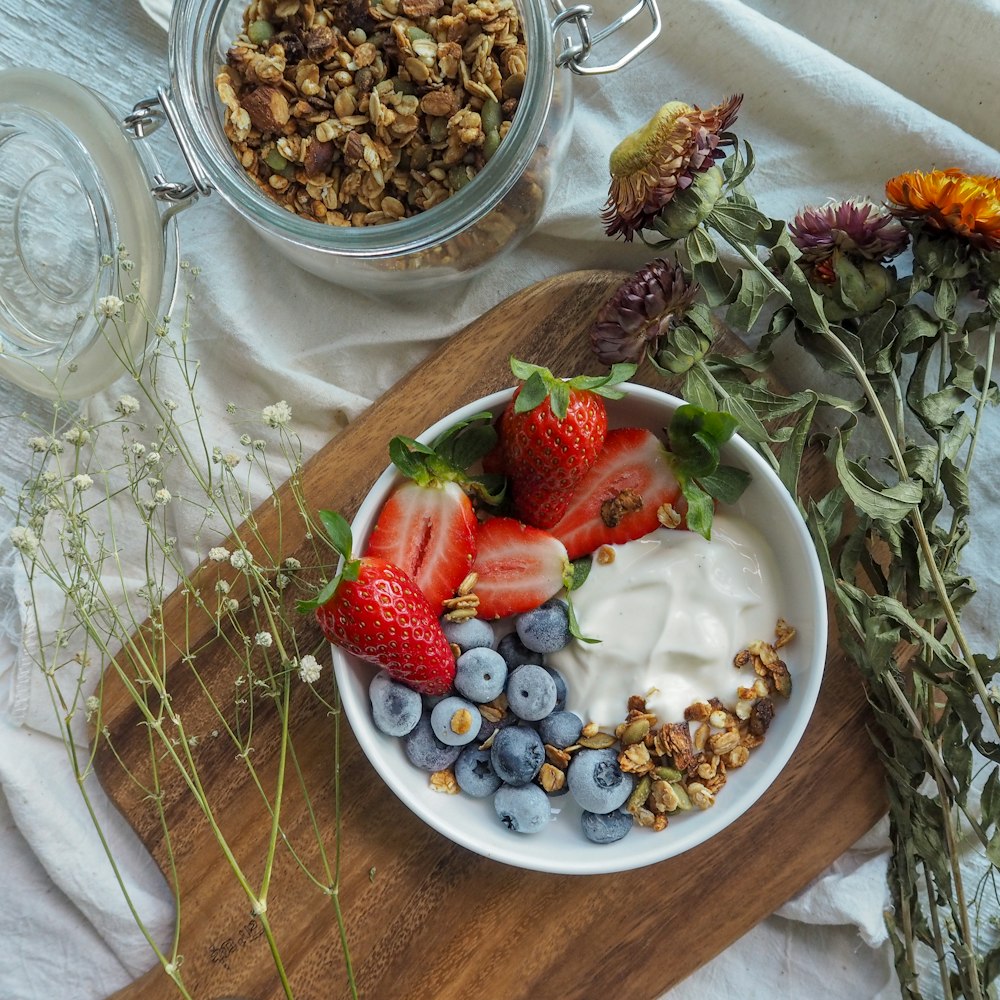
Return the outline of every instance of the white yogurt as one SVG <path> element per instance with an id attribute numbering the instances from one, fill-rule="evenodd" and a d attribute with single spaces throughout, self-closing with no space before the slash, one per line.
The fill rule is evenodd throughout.
<path id="1" fill-rule="evenodd" d="M 607 564 L 596 560 L 584 585 L 571 596 L 582 634 L 602 641 L 590 644 L 573 639 L 565 649 L 545 659 L 563 675 L 568 685 L 568 708 L 587 720 L 612 728 L 625 718 L 629 696 L 645 694 L 648 708 L 662 721 L 682 721 L 685 708 L 696 700 L 718 697 L 728 704 L 735 702 L 737 686 L 753 682 L 733 667 L 734 654 L 756 639 L 771 641 L 780 612 L 776 558 L 761 533 L 739 516 L 716 513 L 710 542 L 692 531 L 660 529 L 642 539 L 613 547 L 616 557 Z"/>

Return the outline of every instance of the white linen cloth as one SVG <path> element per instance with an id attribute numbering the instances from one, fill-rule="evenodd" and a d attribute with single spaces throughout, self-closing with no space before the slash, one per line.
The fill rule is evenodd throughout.
<path id="1" fill-rule="evenodd" d="M 193 350 L 202 360 L 200 388 L 210 430 L 224 443 L 239 438 L 223 406 L 230 397 L 251 408 L 284 399 L 291 403 L 296 427 L 311 453 L 446 338 L 504 297 L 546 276 L 582 267 L 638 267 L 650 254 L 640 245 L 615 244 L 603 236 L 598 216 L 607 188 L 606 158 L 616 141 L 672 98 L 707 106 L 738 90 L 746 94 L 737 132 L 752 142 L 760 165 L 750 185 L 764 211 L 787 218 L 804 204 L 860 194 L 880 198 L 885 179 L 903 170 L 958 166 L 977 173 L 997 173 L 1000 132 L 994 105 L 1000 79 L 994 44 L 1000 24 L 997 0 L 905 0 L 786 3 L 776 0 L 662 0 L 664 31 L 638 62 L 613 76 L 575 81 L 575 130 L 563 177 L 537 230 L 517 252 L 465 287 L 399 308 L 388 294 L 376 301 L 324 283 L 275 257 L 216 196 L 205 199 L 179 217 L 184 256 L 204 268 L 191 317 Z M 149 967 L 152 957 L 130 919 L 65 765 L 45 691 L 23 667 L 31 635 L 0 628 L 0 684 L 7 696 L 0 710 L 0 848 L 6 888 L 0 919 L 0 996 L 7 1000 L 98 1000 Z M 756 1000 L 820 995 L 836 1000 L 899 995 L 882 920 L 885 905 L 886 831 L 881 824 L 801 894 L 669 994 L 669 1000 L 738 994 Z M 100 91 L 123 113 L 166 81 L 165 0 L 143 0 L 151 18 L 138 5 L 1 2 L 0 68 L 36 66 L 64 73 Z M 985 513 L 996 487 L 979 480 L 972 485 L 980 512 L 967 565 L 982 589 L 965 618 L 980 648 L 992 648 L 1000 594 L 1000 566 L 988 558 L 998 532 Z M 110 809 L 116 852 L 143 914 L 161 938 L 170 926 L 170 900 L 150 861 Z M 17 482 L 23 455 L 20 443 L 5 436 L 0 463 L 4 483 Z M 976 468 L 994 468 L 998 455 L 997 419 L 991 413 Z M 86 402 L 92 415 L 108 413 L 127 385 L 120 385 Z M 0 613 L 10 598 L 13 572 L 0 561 Z M 4 413 L 32 406 L 3 386 Z M 172 176 L 185 176 L 175 151 L 158 152 Z M 597 17 L 608 21 L 618 12 L 608 0 L 598 0 Z M 788 360 L 786 379 L 800 375 Z"/>

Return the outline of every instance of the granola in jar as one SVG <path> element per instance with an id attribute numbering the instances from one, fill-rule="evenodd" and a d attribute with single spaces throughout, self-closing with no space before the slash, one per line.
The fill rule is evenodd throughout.
<path id="1" fill-rule="evenodd" d="M 508 132 L 520 98 L 526 71 L 526 49 L 521 21 L 513 0 L 330 0 L 250 0 L 242 27 L 216 77 L 216 90 L 225 107 L 224 129 L 240 165 L 261 190 L 293 213 L 333 226 L 368 226 L 398 220 L 432 208 L 469 182 L 492 156 Z"/>

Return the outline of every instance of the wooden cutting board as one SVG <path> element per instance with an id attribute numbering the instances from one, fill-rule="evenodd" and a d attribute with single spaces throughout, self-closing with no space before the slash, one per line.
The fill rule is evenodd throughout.
<path id="1" fill-rule="evenodd" d="M 345 720 L 341 726 L 341 898 L 360 993 L 371 1000 L 466 1000 L 476 997 L 569 1000 L 613 995 L 652 1000 L 700 966 L 784 902 L 862 835 L 886 809 L 881 773 L 865 729 L 870 719 L 859 678 L 832 640 L 824 683 L 812 724 L 788 766 L 758 806 L 702 847 L 647 869 L 605 876 L 554 876 L 510 868 L 457 847 L 418 820 L 392 795 L 360 752 Z M 350 517 L 387 461 L 387 441 L 396 433 L 415 435 L 453 408 L 510 384 L 509 354 L 547 366 L 562 375 L 599 371 L 584 333 L 621 274 L 593 270 L 559 276 L 524 290 L 472 323 L 384 396 L 307 464 L 300 484 L 310 508 L 337 508 Z M 166 762 L 157 770 L 182 890 L 181 951 L 185 983 L 195 1000 L 276 1000 L 283 995 L 261 930 L 177 772 Z M 220 727 L 182 658 L 185 648 L 196 648 L 202 676 L 220 705 L 232 705 L 237 665 L 208 622 L 192 615 L 182 592 L 166 602 L 166 663 L 174 707 L 189 733 L 202 735 L 196 754 L 207 792 L 217 803 L 218 822 L 254 885 L 259 879 L 270 824 L 266 808 L 226 740 L 210 735 Z M 297 999 L 334 1000 L 349 996 L 333 908 L 302 876 L 288 852 L 281 850 L 267 905 Z M 295 753 L 315 805 L 317 822 L 334 840 L 333 721 L 298 683 L 292 701 Z M 95 764 L 102 784 L 165 871 L 167 863 L 163 829 L 147 799 L 102 742 Z M 103 686 L 103 719 L 116 751 L 135 773 L 149 778 L 148 741 L 136 707 L 112 669 Z M 258 513 L 259 534 L 309 565 L 313 558 L 286 494 L 280 506 L 265 504 Z M 264 787 L 273 790 L 277 771 L 278 713 L 259 706 L 252 743 Z M 292 774 L 283 809 L 284 833 L 311 865 L 317 861 L 307 812 Z M 119 1000 L 159 1000 L 173 993 L 159 966 L 115 996 Z M 804 470 L 805 489 L 830 475 L 819 455 L 809 455 Z M 303 647 L 321 639 L 311 621 L 302 620 Z M 332 699 L 332 672 L 326 668 L 320 687 Z M 718 349 L 742 349 L 723 333 Z M 672 388 L 648 370 L 649 384 Z M 211 585 L 214 568 L 205 566 L 203 586 Z"/>

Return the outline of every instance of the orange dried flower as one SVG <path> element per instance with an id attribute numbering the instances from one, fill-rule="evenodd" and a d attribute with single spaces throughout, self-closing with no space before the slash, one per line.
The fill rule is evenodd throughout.
<path id="1" fill-rule="evenodd" d="M 722 135 L 735 120 L 743 95 L 733 95 L 722 103 L 706 110 L 677 101 L 664 105 L 649 122 L 625 138 L 611 154 L 610 165 L 611 178 L 608 199 L 601 215 L 608 236 L 622 235 L 629 242 L 635 233 L 651 226 L 661 211 L 677 193 L 691 186 L 695 175 L 711 168 L 722 153 L 718 147 L 730 141 Z"/>
<path id="2" fill-rule="evenodd" d="M 901 219 L 922 221 L 934 229 L 960 237 L 971 245 L 988 252 L 1000 250 L 1000 178 L 966 174 L 957 167 L 925 173 L 920 171 L 903 173 L 889 180 L 885 187 L 890 210 Z"/>

